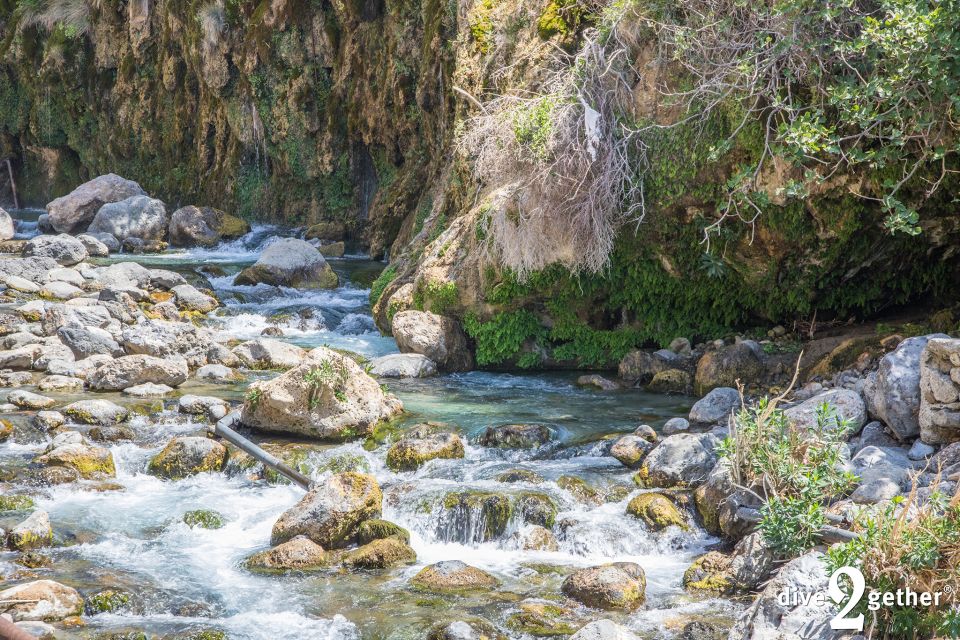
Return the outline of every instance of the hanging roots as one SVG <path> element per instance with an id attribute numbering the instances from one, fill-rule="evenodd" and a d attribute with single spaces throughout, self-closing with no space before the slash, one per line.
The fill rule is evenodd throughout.
<path id="1" fill-rule="evenodd" d="M 521 277 L 559 262 L 574 273 L 602 271 L 608 264 L 617 232 L 627 221 L 640 222 L 645 207 L 639 169 L 645 165 L 645 146 L 618 119 L 632 112 L 629 58 L 617 19 L 605 21 L 605 28 L 587 31 L 583 48 L 571 59 L 558 57 L 552 72 L 536 96 L 503 95 L 481 104 L 481 112 L 466 123 L 465 132 L 459 139 L 459 150 L 473 158 L 476 172 L 488 185 L 501 185 L 499 206 L 487 206 L 480 222 L 489 256 Z"/>

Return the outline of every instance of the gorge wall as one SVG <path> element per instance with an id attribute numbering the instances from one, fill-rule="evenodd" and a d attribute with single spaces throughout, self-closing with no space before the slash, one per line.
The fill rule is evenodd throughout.
<path id="1" fill-rule="evenodd" d="M 635 346 L 668 343 L 674 336 L 717 337 L 735 328 L 817 319 L 857 320 L 911 301 L 940 306 L 955 283 L 955 250 L 960 220 L 953 202 L 954 174 L 920 207 L 920 236 L 888 233 L 877 197 L 884 171 L 837 174 L 806 193 L 789 193 L 801 170 L 775 158 L 759 177 L 760 215 L 750 224 L 726 222 L 706 246 L 704 231 L 723 214 L 729 184 L 743 165 L 760 156 L 766 142 L 759 121 L 740 127 L 735 108 L 694 124 L 671 127 L 648 139 L 642 176 L 647 215 L 620 227 L 605 269 L 575 274 L 561 264 L 519 276 L 489 252 L 490 219 L 518 219 L 518 190 L 477 175 L 470 152 L 457 145 L 469 116 L 485 112 L 488 99 L 501 94 L 538 95 L 583 43 L 587 31 L 605 28 L 599 8 L 562 0 L 355 0 L 169 1 L 159 0 L 0 0 L 0 157 L 12 157 L 22 201 L 39 206 L 93 176 L 111 171 L 135 180 L 170 205 L 199 204 L 221 207 L 250 219 L 323 226 L 326 233 L 344 234 L 392 262 L 372 291 L 378 325 L 387 332 L 395 312 L 414 307 L 456 317 L 467 330 L 482 366 L 569 364 L 606 367 Z M 642 22 L 620 25 L 633 71 L 627 78 L 634 121 L 676 122 L 676 109 L 662 99 L 662 86 L 681 81 L 671 62 L 657 57 L 658 42 Z M 556 241 L 555 254 L 575 260 L 578 246 Z M 541 123 L 516 134 L 535 144 Z M 905 190 L 924 191 L 923 170 Z M 642 15 L 648 3 L 633 2 L 630 10 Z"/>

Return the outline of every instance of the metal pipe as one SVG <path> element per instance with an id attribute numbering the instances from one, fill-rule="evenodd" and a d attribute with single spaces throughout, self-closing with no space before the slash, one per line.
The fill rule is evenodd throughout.
<path id="1" fill-rule="evenodd" d="M 218 421 L 211 430 L 214 434 L 224 439 L 270 468 L 284 476 L 305 490 L 309 491 L 313 481 L 307 476 L 291 468 L 278 459 L 239 434 L 231 428 L 235 424 L 239 423 L 240 416 L 239 412 L 234 411 Z"/>
<path id="2" fill-rule="evenodd" d="M 0 640 L 38 640 L 36 637 L 28 633 L 3 616 L 0 616 Z"/>

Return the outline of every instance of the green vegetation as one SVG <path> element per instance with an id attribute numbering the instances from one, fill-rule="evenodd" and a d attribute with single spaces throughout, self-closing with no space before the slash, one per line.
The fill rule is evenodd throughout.
<path id="1" fill-rule="evenodd" d="M 369 298 L 371 306 L 376 304 L 382 295 L 387 286 L 397 277 L 397 271 L 395 265 L 390 265 L 383 270 L 378 278 L 372 283 L 370 291 Z"/>
<path id="2" fill-rule="evenodd" d="M 183 522 L 191 528 L 199 527 L 205 529 L 218 529 L 223 527 L 225 523 L 223 516 L 219 513 L 213 510 L 205 509 L 187 511 L 183 517 Z"/>
<path id="3" fill-rule="evenodd" d="M 815 545 L 817 532 L 826 521 L 825 507 L 830 501 L 846 495 L 856 484 L 857 477 L 840 469 L 849 425 L 831 405 L 825 403 L 817 409 L 815 427 L 808 429 L 795 426 L 777 406 L 778 399 L 764 399 L 755 406 L 741 411 L 736 418 L 731 435 L 722 442 L 719 453 L 730 460 L 736 484 L 768 496 L 761 510 L 760 531 L 773 550 L 786 557 L 796 556 Z"/>
<path id="4" fill-rule="evenodd" d="M 34 506 L 34 502 L 32 498 L 24 495 L 0 495 L 0 512 L 9 511 L 20 511 L 30 509 Z"/>
<path id="5" fill-rule="evenodd" d="M 458 291 L 456 282 L 450 281 L 443 282 L 431 281 L 424 286 L 418 288 L 414 295 L 413 306 L 420 310 L 426 310 L 443 316 L 458 303 Z"/>
<path id="6" fill-rule="evenodd" d="M 479 366 L 503 364 L 516 358 L 516 364 L 522 368 L 529 368 L 539 363 L 539 356 L 535 354 L 521 354 L 521 350 L 527 341 L 539 342 L 546 336 L 546 331 L 535 316 L 529 311 L 522 309 L 511 312 L 501 312 L 488 321 L 481 322 L 475 314 L 468 314 L 464 319 L 463 325 L 466 332 L 476 343 L 476 361 Z"/>
<path id="7" fill-rule="evenodd" d="M 578 0 L 549 0 L 543 12 L 538 19 L 537 24 L 538 32 L 542 38 L 547 39 L 558 34 L 565 37 L 575 34 L 582 25 L 591 21 L 587 8 Z"/>
<path id="8" fill-rule="evenodd" d="M 312 368 L 304 374 L 304 380 L 310 388 L 310 408 L 314 409 L 319 406 L 324 388 L 330 388 L 336 399 L 341 402 L 346 401 L 345 389 L 349 374 L 345 362 L 340 360 L 336 365 L 330 360 L 325 360 L 317 366 Z"/>
<path id="9" fill-rule="evenodd" d="M 868 591 L 891 592 L 908 588 L 918 593 L 941 593 L 945 599 L 936 606 L 914 608 L 900 605 L 885 606 L 874 612 L 867 611 L 867 599 L 863 598 L 850 615 L 865 614 L 866 626 L 887 637 L 904 638 L 937 637 L 960 638 L 960 614 L 957 609 L 956 568 L 960 559 L 960 499 L 946 495 L 935 486 L 926 501 L 920 501 L 914 491 L 908 498 L 898 497 L 881 510 L 863 513 L 855 525 L 862 536 L 848 543 L 831 547 L 828 552 L 828 572 L 844 566 L 858 567 L 864 575 Z"/>
<path id="10" fill-rule="evenodd" d="M 117 590 L 107 589 L 94 594 L 85 599 L 85 610 L 88 615 L 96 615 L 100 613 L 104 613 L 115 612 L 125 607 L 130 602 L 130 596 L 126 593 Z"/>

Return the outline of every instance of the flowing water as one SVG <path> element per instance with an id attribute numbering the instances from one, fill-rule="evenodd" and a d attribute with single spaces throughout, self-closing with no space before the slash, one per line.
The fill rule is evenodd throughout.
<path id="1" fill-rule="evenodd" d="M 470 441 L 464 460 L 434 460 L 414 473 L 393 473 L 384 466 L 386 443 L 370 449 L 358 443 L 309 447 L 305 466 L 319 482 L 333 469 L 354 468 L 372 472 L 384 490 L 384 517 L 410 530 L 418 563 L 391 571 L 354 573 L 338 570 L 306 575 L 268 576 L 251 574 L 241 566 L 246 557 L 268 547 L 272 524 L 304 493 L 292 485 L 270 483 L 234 467 L 226 474 L 205 474 L 173 483 L 145 474 L 147 462 L 171 436 L 203 432 L 206 426 L 175 412 L 175 397 L 160 405 L 105 393 L 110 400 L 136 407 L 144 413 L 133 420 L 138 440 L 110 446 L 118 468 L 115 486 L 88 482 L 45 489 L 37 496 L 37 506 L 48 511 L 61 546 L 43 551 L 53 559 L 53 566 L 32 573 L 73 585 L 88 595 L 110 586 L 128 591 L 131 601 L 122 611 L 85 617 L 86 627 L 66 632 L 63 637 L 95 637 L 99 633 L 141 630 L 153 635 L 215 629 L 234 639 L 422 638 L 434 622 L 485 618 L 513 637 L 523 636 L 504 624 L 524 598 L 559 599 L 562 578 L 573 568 L 626 560 L 638 562 L 648 575 L 647 605 L 633 614 L 605 614 L 579 607 L 570 614 L 576 626 L 602 617 L 614 618 L 646 637 L 672 637 L 693 617 L 728 620 L 736 606 L 726 601 L 690 597 L 682 591 L 681 576 L 692 559 L 715 541 L 697 528 L 652 533 L 624 510 L 635 490 L 630 472 L 606 453 L 613 434 L 628 432 L 643 422 L 658 427 L 668 418 L 687 413 L 692 399 L 653 395 L 638 391 L 602 392 L 577 388 L 574 373 L 517 374 L 473 372 L 418 380 L 386 381 L 407 407 L 406 426 L 430 420 L 454 426 Z M 282 230 L 260 225 L 244 238 L 207 250 L 180 250 L 157 255 L 116 257 L 180 271 L 199 284 L 213 288 L 224 305 L 207 323 L 229 339 L 251 339 L 268 326 L 281 327 L 285 339 L 306 347 L 324 344 L 372 357 L 397 351 L 393 339 L 379 336 L 370 317 L 367 286 L 383 266 L 358 255 L 329 260 L 344 284 L 334 291 L 308 292 L 264 286 L 233 287 L 231 278 Z M 491 540 L 484 527 L 484 513 L 468 507 L 446 508 L 449 493 L 480 492 L 506 495 L 547 494 L 559 507 L 553 530 L 559 541 L 558 551 L 521 551 L 515 534 L 524 526 L 514 514 L 504 531 Z M 407 580 L 426 564 L 456 558 L 495 574 L 503 585 L 493 593 L 464 596 L 436 596 L 411 590 Z M 559 438 L 538 451 L 495 450 L 471 444 L 486 426 L 510 422 L 549 423 Z M 27 414 L 15 415 L 17 437 L 0 446 L 0 465 L 10 470 L 27 465 L 50 438 L 29 428 Z M 195 509 L 216 509 L 227 522 L 221 529 L 190 528 L 181 521 L 184 512 Z M 205 393 L 238 401 L 245 386 L 215 387 L 190 380 L 178 393 Z M 534 472 L 544 479 L 540 484 L 497 482 L 500 473 L 517 468 Z M 0 554 L 0 581 L 24 570 L 14 564 L 15 554 Z M 584 479 L 595 495 L 586 496 L 558 480 L 567 475 Z M 0 527 L 13 525 L 22 515 L 0 518 Z M 35 225 L 20 224 L 23 235 L 35 233 Z"/>

